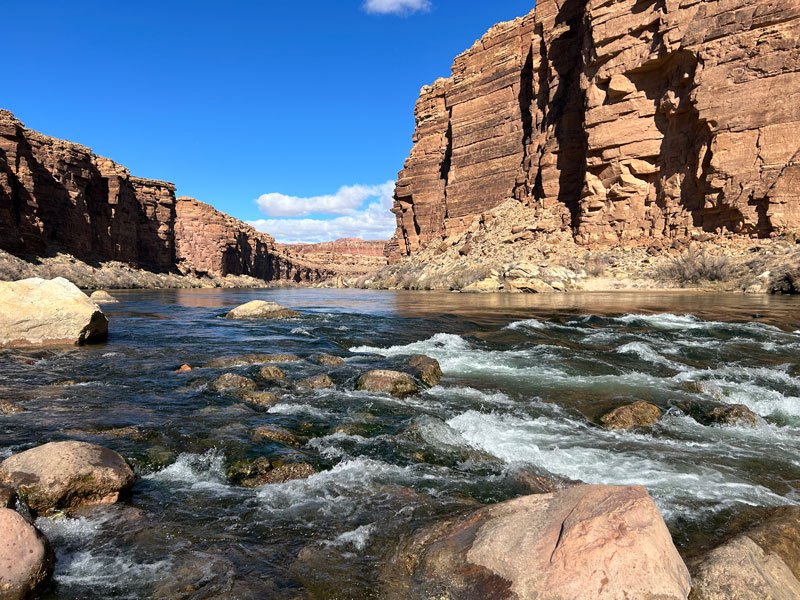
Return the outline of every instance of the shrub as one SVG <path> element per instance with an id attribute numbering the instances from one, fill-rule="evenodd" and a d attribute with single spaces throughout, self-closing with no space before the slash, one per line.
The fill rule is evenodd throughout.
<path id="1" fill-rule="evenodd" d="M 705 281 L 724 281 L 732 277 L 732 269 L 728 257 L 723 255 L 711 255 L 704 250 L 700 251 L 692 247 L 677 258 L 670 259 L 669 262 L 659 268 L 658 273 L 660 278 L 675 281 L 681 285 L 695 284 Z"/>

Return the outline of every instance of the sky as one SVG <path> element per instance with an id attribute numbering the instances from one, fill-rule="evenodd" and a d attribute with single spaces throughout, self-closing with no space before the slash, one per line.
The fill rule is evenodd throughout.
<path id="1" fill-rule="evenodd" d="M 421 87 L 449 74 L 454 57 L 471 46 L 492 24 L 524 15 L 533 8 L 533 0 L 322 0 L 304 2 L 193 0 L 118 2 L 42 0 L 35 2 L 9 2 L 3 8 L 5 54 L 0 89 L 0 107 L 10 110 L 29 128 L 82 144 L 130 169 L 133 175 L 174 182 L 180 195 L 193 196 L 286 242 L 314 242 L 346 237 L 386 240 L 394 231 L 395 217 L 389 212 L 394 180 L 409 152 L 414 127 L 413 108 Z"/>

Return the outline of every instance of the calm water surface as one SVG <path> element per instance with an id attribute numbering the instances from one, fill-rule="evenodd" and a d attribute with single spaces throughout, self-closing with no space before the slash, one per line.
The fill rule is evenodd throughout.
<path id="1" fill-rule="evenodd" d="M 56 584 L 49 598 L 380 598 L 381 569 L 398 539 L 437 519 L 528 493 L 521 474 L 534 473 L 589 482 L 645 485 L 663 513 L 680 548 L 685 549 L 743 507 L 800 503 L 800 303 L 797 299 L 705 294 L 600 294 L 521 296 L 293 289 L 118 292 L 121 304 L 107 306 L 111 335 L 107 344 L 85 348 L 0 354 L 0 396 L 25 403 L 26 413 L 0 417 L 0 458 L 48 441 L 80 439 L 111 447 L 127 457 L 139 476 L 129 499 L 115 506 L 93 509 L 76 518 L 38 519 L 57 550 Z M 207 384 L 226 370 L 201 368 L 181 375 L 170 372 L 184 362 L 198 367 L 216 357 L 256 352 L 293 353 L 305 358 L 322 351 L 347 358 L 345 367 L 322 367 L 309 360 L 282 365 L 291 380 L 327 371 L 337 384 L 336 390 L 296 390 L 289 384 L 279 384 L 280 402 L 267 412 L 246 406 L 237 397 L 209 391 Z M 369 368 L 397 366 L 413 352 L 438 358 L 445 375 L 439 386 L 404 400 L 353 390 L 358 375 Z M 235 459 L 260 457 L 311 462 L 322 472 L 305 480 L 247 490 L 230 484 L 225 471 Z M 591 421 L 605 411 L 638 398 L 659 405 L 667 414 L 651 431 L 607 432 Z M 304 312 L 300 318 L 271 322 L 224 320 L 227 309 L 255 298 L 271 299 Z M 759 429 L 704 426 L 702 415 L 722 403 L 745 404 L 759 416 Z M 300 448 L 252 439 L 252 431 L 262 424 L 280 425 L 303 437 Z M 108 429 L 137 426 L 134 436 L 109 435 Z M 226 369 L 253 375 L 258 366 Z"/>

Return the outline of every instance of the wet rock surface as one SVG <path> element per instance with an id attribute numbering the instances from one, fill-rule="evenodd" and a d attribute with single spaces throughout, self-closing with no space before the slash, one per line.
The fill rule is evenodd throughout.
<path id="1" fill-rule="evenodd" d="M 255 390 L 257 386 L 253 380 L 241 375 L 233 373 L 225 373 L 212 382 L 212 388 L 217 391 L 223 391 L 240 390 L 251 391 Z"/>
<path id="2" fill-rule="evenodd" d="M 55 558 L 52 548 L 43 534 L 16 512 L 7 508 L 0 508 L 0 582 L 0 600 L 24 600 L 35 597 L 46 588 L 53 573 Z"/>
<path id="3" fill-rule="evenodd" d="M 85 506 L 114 503 L 132 486 L 135 478 L 133 472 L 122 456 L 109 449 L 83 442 L 69 441 L 65 442 L 53 442 L 13 455 L 0 463 L 0 483 L 12 487 L 31 510 L 41 514 L 59 510 L 67 511 Z"/>
<path id="4" fill-rule="evenodd" d="M 328 375 L 322 374 L 302 379 L 297 381 L 297 386 L 301 388 L 314 389 L 326 389 L 335 387 L 335 383 L 333 381 Z"/>
<path id="5" fill-rule="evenodd" d="M 638 401 L 631 404 L 619 407 L 604 415 L 599 420 L 607 430 L 626 430 L 635 427 L 646 427 L 658 422 L 661 418 L 663 413 L 659 408 L 649 403 Z"/>
<path id="6" fill-rule="evenodd" d="M 276 303 L 259 300 L 254 300 L 235 308 L 226 314 L 226 318 L 233 319 L 272 319 L 296 317 L 300 316 L 299 312 L 284 307 Z"/>
<path id="7" fill-rule="evenodd" d="M 419 387 L 409 375 L 400 372 L 388 370 L 373 370 L 366 373 L 360 377 L 357 383 L 357 389 L 372 392 L 384 392 L 396 396 L 404 396 L 417 393 L 419 391 Z"/>

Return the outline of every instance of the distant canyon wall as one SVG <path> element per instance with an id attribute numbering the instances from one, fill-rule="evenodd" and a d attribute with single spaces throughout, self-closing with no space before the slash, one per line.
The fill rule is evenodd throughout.
<path id="1" fill-rule="evenodd" d="M 513 197 L 538 212 L 542 230 L 570 230 L 576 242 L 590 246 L 629 244 L 655 246 L 701 233 L 768 237 L 800 228 L 800 6 L 796 0 L 564 0 L 540 0 L 529 15 L 491 28 L 473 47 L 455 59 L 451 76 L 423 88 L 415 110 L 414 145 L 396 184 L 394 208 L 398 227 L 385 252 L 392 261 L 413 253 L 425 244 L 464 231 L 478 215 Z"/>
<path id="2" fill-rule="evenodd" d="M 365 273 L 377 270 L 385 266 L 387 262 L 384 252 L 386 241 L 363 240 L 359 238 L 341 238 L 333 241 L 310 244 L 278 244 L 278 248 L 291 256 L 295 256 L 315 263 L 329 265 L 338 273 L 347 274 Z"/>
<path id="3" fill-rule="evenodd" d="M 97 156 L 84 146 L 44 135 L 26 128 L 8 111 L 0 110 L 0 248 L 13 253 L 32 256 L 64 251 L 86 262 L 115 260 L 156 272 L 182 271 L 226 275 L 247 275 L 266 280 L 316 281 L 334 275 L 328 268 L 292 260 L 277 250 L 274 239 L 231 217 L 193 199 L 175 196 L 175 186 L 170 183 L 133 177 L 126 168 L 109 159 Z"/>

